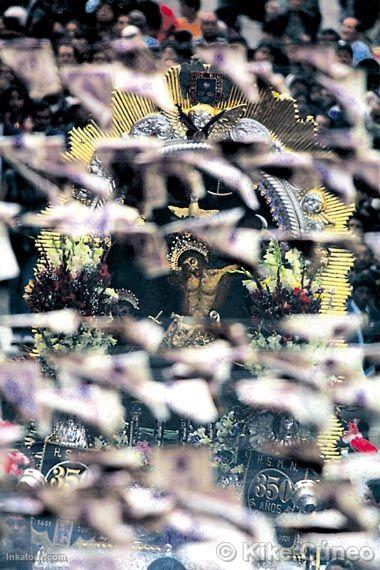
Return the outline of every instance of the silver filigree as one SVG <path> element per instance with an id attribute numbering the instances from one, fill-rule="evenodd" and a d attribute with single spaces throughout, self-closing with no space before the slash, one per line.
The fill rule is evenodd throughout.
<path id="1" fill-rule="evenodd" d="M 324 227 L 324 223 L 320 222 L 314 220 L 310 220 L 306 222 L 305 227 L 305 231 L 308 232 L 319 232 L 323 231 Z"/>
<path id="2" fill-rule="evenodd" d="M 194 111 L 190 111 L 189 113 L 189 117 L 193 123 L 196 128 L 201 129 L 205 127 L 209 123 L 212 118 L 212 114 L 204 110 L 196 110 Z"/>
<path id="3" fill-rule="evenodd" d="M 70 419 L 58 421 L 54 426 L 53 432 L 50 440 L 67 446 L 81 448 L 88 448 L 88 441 L 85 428 L 82 424 L 70 418 Z"/>
<path id="4" fill-rule="evenodd" d="M 272 139 L 269 130 L 263 125 L 257 121 L 249 118 L 241 118 L 237 123 L 230 131 L 230 136 L 233 141 L 237 142 L 241 142 L 248 143 L 254 141 L 261 140 L 271 142 Z"/>
<path id="5" fill-rule="evenodd" d="M 307 213 L 312 214 L 318 214 L 322 212 L 323 208 L 323 198 L 320 193 L 314 192 L 310 192 L 304 196 L 301 201 L 301 206 L 303 210 Z"/>
<path id="6" fill-rule="evenodd" d="M 136 122 L 132 128 L 130 134 L 133 137 L 156 137 L 161 140 L 169 140 L 175 137 L 174 133 L 167 118 L 161 114 L 153 114 L 145 117 Z"/>

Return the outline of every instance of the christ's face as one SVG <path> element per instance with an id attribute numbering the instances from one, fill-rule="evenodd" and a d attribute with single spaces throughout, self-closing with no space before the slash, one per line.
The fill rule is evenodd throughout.
<path id="1" fill-rule="evenodd" d="M 204 260 L 202 256 L 195 252 L 189 252 L 183 259 L 181 262 L 182 273 L 183 271 L 187 277 L 193 276 L 198 278 L 202 272 L 204 265 Z"/>

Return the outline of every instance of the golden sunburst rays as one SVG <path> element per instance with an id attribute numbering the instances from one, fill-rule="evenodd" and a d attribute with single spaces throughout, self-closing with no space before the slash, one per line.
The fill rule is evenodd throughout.
<path id="1" fill-rule="evenodd" d="M 274 140 L 289 150 L 301 151 L 322 150 L 315 137 L 316 123 L 310 120 L 303 121 L 299 116 L 297 105 L 293 99 L 268 90 L 261 91 L 259 101 L 253 104 L 249 103 L 238 87 L 233 86 L 228 96 L 221 100 L 216 109 L 218 111 L 232 108 L 242 105 L 247 105 L 243 117 L 256 120 L 264 125 L 270 132 Z M 66 156 L 69 160 L 80 160 L 87 164 L 91 161 L 98 141 L 104 137 L 108 138 L 119 137 L 130 132 L 135 123 L 146 116 L 161 112 L 159 108 L 150 100 L 144 97 L 116 90 L 113 94 L 112 99 L 113 115 L 112 126 L 109 131 L 104 131 L 93 122 L 83 128 L 73 128 L 69 134 L 69 150 Z M 188 111 L 191 107 L 189 96 L 182 92 L 180 84 L 180 66 L 175 66 L 167 71 L 165 75 L 173 103 Z"/>
<path id="2" fill-rule="evenodd" d="M 322 456 L 325 461 L 336 461 L 340 459 L 341 455 L 337 445 L 344 431 L 343 425 L 340 421 L 336 416 L 332 416 L 326 431 L 320 434 L 317 440 Z"/>

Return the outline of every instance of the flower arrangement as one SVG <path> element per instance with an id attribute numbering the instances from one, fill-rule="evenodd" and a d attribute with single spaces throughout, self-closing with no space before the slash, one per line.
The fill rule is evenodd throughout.
<path id="1" fill-rule="evenodd" d="M 34 277 L 26 286 L 24 297 L 30 309 L 34 312 L 40 312 L 70 308 L 75 310 L 83 316 L 108 315 L 120 314 L 132 307 L 138 308 L 137 298 L 129 292 L 121 291 L 117 292 L 110 287 L 111 278 L 106 261 L 109 245 L 98 240 L 86 238 L 75 240 L 67 236 L 53 236 L 49 247 L 44 247 L 41 260 L 37 265 Z"/>
<path id="2" fill-rule="evenodd" d="M 240 418 L 235 410 L 233 410 L 222 416 L 215 426 L 216 432 L 213 438 L 207 435 L 205 427 L 200 427 L 189 435 L 189 443 L 195 446 L 210 446 L 213 456 L 213 465 L 215 469 L 217 481 L 220 486 L 241 485 L 244 471 L 244 465 L 239 462 L 240 439 L 244 437 L 243 429 L 244 425 L 244 420 Z"/>
<path id="3" fill-rule="evenodd" d="M 109 241 L 91 237 L 77 238 L 46 232 L 39 238 L 41 256 L 34 273 L 34 278 L 26 285 L 24 299 L 32 312 L 43 312 L 68 308 L 76 310 L 83 317 L 124 315 L 132 308 L 138 309 L 138 300 L 130 291 L 116 291 L 110 287 L 111 279 L 106 260 L 110 245 Z M 117 342 L 111 335 L 92 328 L 82 322 L 76 334 L 53 333 L 48 330 L 39 330 L 34 333 L 35 346 L 44 372 L 54 377 L 54 369 L 48 358 L 51 353 L 69 353 L 75 351 L 105 352 Z"/>
<path id="4" fill-rule="evenodd" d="M 300 251 L 295 248 L 288 248 L 285 244 L 271 239 L 257 273 L 250 273 L 244 270 L 245 278 L 243 283 L 249 292 L 251 301 L 250 310 L 253 324 L 266 335 L 272 333 L 271 324 L 291 314 L 304 313 L 318 313 L 320 309 L 322 289 L 319 284 L 319 270 L 313 270 L 310 263 L 305 260 Z"/>

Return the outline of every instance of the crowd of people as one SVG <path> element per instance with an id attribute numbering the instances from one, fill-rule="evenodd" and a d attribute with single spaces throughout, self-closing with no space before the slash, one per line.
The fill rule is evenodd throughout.
<path id="1" fill-rule="evenodd" d="M 340 20 L 334 28 L 324 28 L 318 0 L 219 0 L 215 12 L 208 11 L 202 0 L 178 0 L 176 11 L 163 3 L 152 0 L 38 0 L 25 1 L 7 0 L 0 3 L 0 40 L 26 37 L 49 38 L 54 48 L 58 66 L 87 63 L 106 63 L 110 55 L 105 47 L 110 40 L 138 34 L 157 59 L 167 68 L 188 61 L 196 52 L 197 46 L 217 44 L 242 45 L 249 60 L 270 62 L 275 72 L 282 75 L 292 96 L 297 100 L 301 117 L 313 117 L 321 129 L 342 128 L 347 126 L 345 116 L 331 93 L 316 81 L 315 75 L 304 66 L 291 64 L 288 55 L 289 45 L 314 43 L 331 46 L 342 63 L 364 70 L 367 76 L 367 110 L 366 125 L 376 149 L 380 148 L 380 94 L 379 87 L 380 27 L 378 18 L 378 2 L 374 0 L 340 0 Z M 27 133 L 61 134 L 67 137 L 72 128 L 88 123 L 88 115 L 76 99 L 66 92 L 37 101 L 31 100 L 25 88 L 6 65 L 0 61 L 0 135 L 6 136 Z M 380 309 L 376 300 L 380 284 L 380 268 L 371 255 L 370 250 L 363 245 L 363 252 L 351 276 L 356 308 L 370 314 L 372 320 L 379 320 Z M 20 203 L 28 210 L 40 209 L 45 199 L 12 170 L 1 164 L 2 198 Z M 350 223 L 353 230 L 360 234 L 370 231 L 379 231 L 379 200 L 364 187 L 358 201 L 357 213 Z M 33 242 L 30 236 L 17 235 L 13 244 L 21 266 L 32 259 Z M 242 33 L 242 15 L 257 22 L 261 29 L 259 41 Z M 25 310 L 21 293 L 24 282 L 18 282 L 16 295 L 11 295 L 13 301 L 12 311 Z"/>
<path id="2" fill-rule="evenodd" d="M 20 5 L 7 7 L 0 19 L 0 39 L 10 39 L 24 36 L 45 37 L 52 41 L 59 66 L 84 63 L 106 63 L 109 56 L 104 46 L 108 41 L 133 33 L 140 33 L 146 45 L 167 68 L 192 58 L 198 45 L 223 44 L 239 44 L 245 47 L 249 60 L 271 62 L 276 72 L 285 77 L 291 94 L 298 101 L 301 117 L 313 116 L 322 127 L 344 127 L 342 116 L 336 108 L 334 98 L 307 73 L 290 65 L 287 52 L 290 44 L 298 43 L 315 43 L 332 46 L 341 62 L 366 71 L 368 90 L 374 94 L 369 104 L 368 127 L 374 134 L 375 146 L 379 146 L 379 105 L 378 94 L 380 43 L 380 27 L 377 21 L 377 2 L 341 1 L 342 21 L 335 29 L 322 27 L 322 20 L 318 0 L 262 0 L 256 2 L 221 0 L 215 12 L 206 12 L 201 0 L 179 0 L 177 14 L 166 5 L 152 0 L 90 0 L 86 2 L 33 0 L 27 8 Z M 2 135 L 10 135 L 20 132 L 43 132 L 47 134 L 67 134 L 74 125 L 87 120 L 72 97 L 31 102 L 26 91 L 15 79 L 11 71 L 1 64 L 0 73 L 0 92 L 2 115 Z M 241 14 L 261 23 L 261 39 L 252 46 L 252 38 L 242 35 Z"/>

